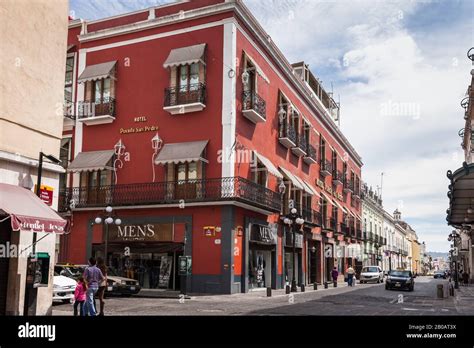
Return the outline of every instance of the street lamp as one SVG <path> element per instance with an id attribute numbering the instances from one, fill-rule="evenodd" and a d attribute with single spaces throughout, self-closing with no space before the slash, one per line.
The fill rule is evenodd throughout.
<path id="1" fill-rule="evenodd" d="M 39 159 L 37 177 L 36 194 L 39 198 L 41 195 L 41 183 L 42 177 L 43 161 L 43 157 L 47 158 L 48 159 L 52 162 L 56 164 L 60 164 L 62 162 L 61 161 L 52 155 L 47 155 L 40 151 L 39 155 Z M 32 253 L 35 254 L 36 250 L 36 246 L 37 236 L 36 232 L 33 232 L 33 236 Z"/>
<path id="2" fill-rule="evenodd" d="M 456 239 L 460 237 L 459 232 L 458 234 L 456 230 L 453 230 L 451 234 L 448 235 L 448 241 L 453 241 L 453 243 L 452 258 L 455 264 L 455 278 L 454 276 L 455 284 L 455 289 L 459 289 L 458 271 L 458 267 L 457 254 L 455 255 L 454 253 L 456 246 Z M 454 261 L 454 255 L 456 258 Z"/>
<path id="3" fill-rule="evenodd" d="M 105 241 L 104 252 L 106 265 L 108 266 L 108 241 L 109 225 L 115 224 L 117 226 L 121 225 L 122 222 L 120 218 L 114 216 L 113 213 L 113 209 L 110 205 L 105 208 L 105 214 L 100 215 L 102 216 L 97 216 L 94 221 L 97 225 L 104 223 L 105 227 Z"/>
<path id="4" fill-rule="evenodd" d="M 297 209 L 293 207 L 288 215 L 284 218 L 283 222 L 291 229 L 292 225 L 293 227 L 292 231 L 293 233 L 293 270 L 291 288 L 290 292 L 297 292 L 297 287 L 295 275 L 296 273 L 296 262 L 295 258 L 296 254 L 296 229 L 301 227 L 304 223 L 304 221 L 298 213 Z"/>

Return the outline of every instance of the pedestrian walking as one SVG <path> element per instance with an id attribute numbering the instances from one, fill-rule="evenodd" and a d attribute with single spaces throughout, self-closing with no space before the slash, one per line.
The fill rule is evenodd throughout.
<path id="1" fill-rule="evenodd" d="M 464 285 L 468 285 L 469 283 L 469 275 L 465 270 L 462 275 L 462 277 Z"/>
<path id="2" fill-rule="evenodd" d="M 80 316 L 84 316 L 85 315 L 84 306 L 86 298 L 86 296 L 87 286 L 83 276 L 82 278 L 82 276 L 78 278 L 76 287 L 74 295 L 74 300 L 75 300 L 73 308 L 74 308 L 74 316 L 78 316 L 78 306 L 80 310 L 79 309 Z"/>
<path id="3" fill-rule="evenodd" d="M 105 303 L 104 299 L 106 286 L 107 286 L 107 273 L 108 269 L 106 265 L 104 260 L 102 258 L 98 258 L 97 261 L 97 267 L 101 270 L 103 277 L 104 275 L 104 279 L 100 282 L 98 291 L 97 296 L 99 299 L 99 303 L 100 307 L 99 316 L 104 316 L 104 311 Z"/>
<path id="4" fill-rule="evenodd" d="M 96 263 L 96 259 L 92 257 L 89 260 L 89 266 L 85 269 L 83 277 L 87 282 L 88 286 L 86 294 L 86 303 L 85 308 L 86 314 L 92 316 L 96 316 L 97 312 L 94 303 L 94 297 L 98 291 L 99 285 L 102 281 L 105 278 L 99 268 L 97 268 Z"/>
<path id="5" fill-rule="evenodd" d="M 355 272 L 353 268 L 350 265 L 349 267 L 346 271 L 347 277 L 348 286 L 353 286 Z"/>
<path id="6" fill-rule="evenodd" d="M 332 271 L 331 273 L 333 281 L 334 286 L 336 287 L 337 285 L 337 281 L 339 274 L 339 273 L 336 266 L 335 266 Z"/>

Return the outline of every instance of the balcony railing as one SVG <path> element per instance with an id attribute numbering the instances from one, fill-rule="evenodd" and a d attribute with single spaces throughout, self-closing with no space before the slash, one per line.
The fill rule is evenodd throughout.
<path id="1" fill-rule="evenodd" d="M 297 141 L 296 142 L 296 146 L 291 149 L 294 154 L 298 156 L 305 156 L 307 153 L 307 140 L 304 134 L 301 134 L 296 136 Z"/>
<path id="2" fill-rule="evenodd" d="M 317 152 L 315 147 L 309 144 L 308 143 L 306 154 L 303 158 L 304 162 L 308 164 L 313 164 L 317 163 Z"/>
<path id="3" fill-rule="evenodd" d="M 285 147 L 290 148 L 296 146 L 297 141 L 297 137 L 295 129 L 293 126 L 285 121 L 279 123 L 279 137 L 280 143 L 282 143 Z"/>
<path id="4" fill-rule="evenodd" d="M 340 227 L 342 233 L 348 235 L 349 235 L 349 226 L 347 224 L 343 223 L 341 223 L 340 225 L 341 229 Z"/>
<path id="5" fill-rule="evenodd" d="M 343 185 L 344 192 L 353 192 L 354 190 L 354 184 L 352 180 L 346 179 L 345 178 Z"/>
<path id="6" fill-rule="evenodd" d="M 174 106 L 187 104 L 194 103 L 200 103 L 205 104 L 206 89 L 206 85 L 203 83 L 199 83 L 195 84 L 192 84 L 187 87 L 170 87 L 165 89 L 165 107 Z"/>
<path id="7" fill-rule="evenodd" d="M 74 104 L 72 101 L 64 101 L 63 107 L 63 111 L 64 117 L 66 117 L 72 120 L 75 120 L 76 116 Z"/>
<path id="8" fill-rule="evenodd" d="M 78 102 L 78 118 L 81 119 L 92 118 L 102 116 L 106 116 L 115 117 L 115 102 L 116 104 L 115 98 L 105 98 L 98 101 L 82 101 Z"/>
<path id="9" fill-rule="evenodd" d="M 322 214 L 318 211 L 313 210 L 313 223 L 318 226 L 321 226 L 322 224 Z"/>
<path id="10" fill-rule="evenodd" d="M 327 160 L 325 160 L 321 162 L 320 174 L 323 176 L 326 176 L 331 175 L 332 171 L 332 165 L 331 161 Z"/>
<path id="11" fill-rule="evenodd" d="M 342 172 L 337 170 L 333 169 L 332 174 L 332 179 L 334 184 L 337 185 L 342 185 L 343 181 L 343 176 Z"/>
<path id="12" fill-rule="evenodd" d="M 102 207 L 107 205 L 120 206 L 171 204 L 199 202 L 224 201 L 237 201 L 278 213 L 281 208 L 281 195 L 260 185 L 241 177 L 222 178 L 165 182 L 116 185 L 87 188 L 77 187 L 69 189 L 60 193 L 59 211 L 66 211 L 73 200 L 74 208 Z"/>
<path id="13" fill-rule="evenodd" d="M 261 98 L 256 92 L 252 91 L 244 91 L 242 97 L 242 109 L 244 116 L 248 118 L 255 123 L 262 122 L 266 121 L 266 101 Z"/>

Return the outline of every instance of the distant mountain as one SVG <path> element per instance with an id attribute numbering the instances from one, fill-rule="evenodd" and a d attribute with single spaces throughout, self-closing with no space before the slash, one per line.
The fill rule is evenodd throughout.
<path id="1" fill-rule="evenodd" d="M 430 252 L 432 251 L 426 253 L 429 254 L 434 260 L 434 258 L 443 257 L 446 259 L 448 258 L 449 254 L 450 253 L 442 252 Z"/>

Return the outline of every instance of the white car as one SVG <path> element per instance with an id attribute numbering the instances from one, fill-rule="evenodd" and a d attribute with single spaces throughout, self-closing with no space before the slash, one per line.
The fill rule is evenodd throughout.
<path id="1" fill-rule="evenodd" d="M 383 283 L 384 274 L 383 273 L 382 269 L 378 266 L 366 266 L 362 268 L 360 275 L 360 283 L 366 283 L 370 282 Z"/>
<path id="2" fill-rule="evenodd" d="M 65 276 L 59 275 L 56 272 L 53 279 L 53 301 L 62 301 L 65 303 L 69 303 L 73 302 L 75 289 L 77 284 L 75 280 Z"/>

